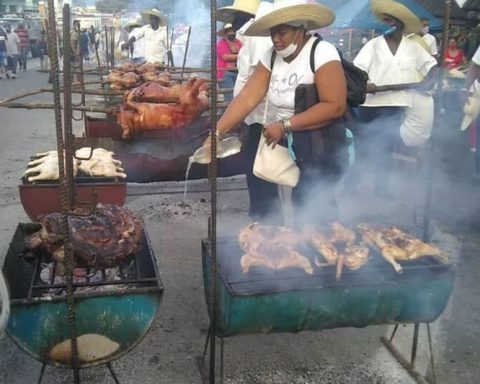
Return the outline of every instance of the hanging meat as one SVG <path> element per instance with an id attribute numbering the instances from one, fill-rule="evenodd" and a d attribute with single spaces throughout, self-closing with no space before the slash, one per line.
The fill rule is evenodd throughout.
<path id="1" fill-rule="evenodd" d="M 130 138 L 137 132 L 142 131 L 172 129 L 178 129 L 195 120 L 209 107 L 209 99 L 206 93 L 208 86 L 207 80 L 192 78 L 187 83 L 180 91 L 179 98 L 179 104 L 175 105 L 148 103 L 142 103 L 131 101 L 127 101 L 117 112 L 117 122 L 123 129 L 122 138 Z"/>
<path id="2" fill-rule="evenodd" d="M 135 254 L 140 248 L 143 235 L 143 225 L 140 219 L 125 207 L 115 205 L 98 203 L 93 213 L 86 215 L 85 209 L 79 209 L 75 210 L 76 215 L 69 215 L 68 220 L 71 236 L 75 266 L 82 267 L 89 267 L 108 268 L 116 266 L 129 257 Z M 25 248 L 29 251 L 35 251 L 40 250 L 46 252 L 54 259 L 61 263 L 65 261 L 63 232 L 62 227 L 62 213 L 52 213 L 44 216 L 39 216 L 39 222 L 41 229 L 26 239 Z"/>
<path id="3" fill-rule="evenodd" d="M 125 101 L 128 102 L 134 101 L 135 102 L 164 103 L 173 103 L 178 102 L 180 97 L 180 93 L 186 91 L 185 86 L 178 85 L 174 85 L 170 87 L 163 86 L 159 83 L 155 82 L 149 82 L 136 87 L 125 93 Z"/>

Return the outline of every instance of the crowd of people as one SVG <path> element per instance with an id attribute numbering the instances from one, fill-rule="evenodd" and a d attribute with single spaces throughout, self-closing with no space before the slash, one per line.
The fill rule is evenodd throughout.
<path id="1" fill-rule="evenodd" d="M 220 140 L 242 122 L 248 124 L 248 136 L 243 149 L 249 161 L 247 176 L 250 199 L 250 216 L 256 220 L 269 220 L 282 211 L 284 187 L 255 174 L 254 168 L 261 136 L 272 148 L 278 145 L 288 147 L 301 173 L 299 181 L 290 191 L 294 208 L 299 217 L 323 221 L 331 220 L 338 214 L 334 191 L 339 181 L 343 179 L 343 190 L 349 193 L 354 193 L 367 170 L 373 177 L 373 193 L 381 199 L 391 199 L 389 184 L 394 151 L 415 156 L 430 138 L 434 120 L 435 102 L 433 91 L 439 72 L 438 60 L 441 56 L 447 70 L 466 68 L 466 53 L 457 46 L 455 37 L 451 39 L 445 52 L 440 52 L 436 38 L 429 32 L 429 19 L 421 19 L 403 4 L 392 0 L 376 0 L 371 2 L 372 13 L 385 26 L 379 36 L 369 39 L 365 35 L 361 47 L 353 59 L 353 65 L 369 74 L 365 102 L 358 106 L 347 105 L 345 78 L 337 47 L 325 41 L 316 44 L 322 28 L 333 23 L 334 15 L 329 8 L 303 0 L 275 0 L 273 4 L 254 0 L 236 0 L 232 5 L 217 10 L 217 18 L 225 23 L 219 33 L 220 39 L 217 46 L 217 79 L 220 87 L 231 87 L 231 78 L 235 79 L 234 98 L 218 122 L 216 137 Z M 305 106 L 301 101 L 305 85 L 316 89 L 317 101 Z M 349 131 L 353 131 L 353 145 L 348 138 Z M 355 159 L 347 155 L 355 147 Z"/>
<path id="2" fill-rule="evenodd" d="M 30 47 L 30 43 L 28 31 L 21 22 L 14 30 L 9 23 L 4 23 L 0 25 L 0 79 L 16 79 L 18 71 L 27 71 L 27 59 Z"/>

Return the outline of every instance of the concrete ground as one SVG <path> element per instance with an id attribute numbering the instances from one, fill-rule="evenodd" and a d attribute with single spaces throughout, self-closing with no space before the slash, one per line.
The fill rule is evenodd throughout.
<path id="1" fill-rule="evenodd" d="M 132 352 L 112 363 L 121 383 L 201 383 L 195 359 L 202 353 L 208 325 L 202 278 L 200 241 L 207 235 L 207 219 L 210 209 L 210 197 L 206 181 L 195 181 L 190 184 L 187 200 L 183 201 L 183 183 L 128 184 L 127 206 L 142 216 L 151 239 L 165 291 L 163 303 L 152 327 L 144 339 Z M 434 349 L 438 382 L 448 384 L 476 384 L 480 373 L 478 362 L 480 312 L 477 250 L 480 244 L 475 219 L 478 215 L 478 188 L 471 180 L 471 155 L 465 146 L 465 140 L 453 125 L 445 129 L 437 143 L 432 225 L 433 239 L 450 254 L 456 266 L 455 288 L 445 311 L 432 326 Z M 379 339 L 391 331 L 391 326 L 372 326 L 361 329 L 352 328 L 294 334 L 244 335 L 225 339 L 225 377 L 228 384 L 285 383 L 322 383 L 403 384 L 414 383 L 409 376 L 384 348 Z M 17 188 L 29 157 L 34 153 L 55 148 L 53 111 L 29 111 L 0 108 L 0 168 L 3 182 L 0 188 L 0 262 L 5 255 L 17 224 L 29 221 L 19 201 Z M 384 201 L 372 197 L 368 178 L 356 195 L 339 195 L 343 220 L 352 222 L 369 219 L 421 229 L 422 183 L 408 165 L 401 165 L 397 170 L 395 199 Z M 220 235 L 235 233 L 249 221 L 247 215 L 248 197 L 243 176 L 219 180 L 218 213 L 218 230 Z M 5 337 L 0 343 L 0 383 L 15 384 L 35 382 L 40 370 L 40 363 L 32 359 Z M 47 75 L 29 69 L 13 81 L 0 80 L 0 99 L 47 85 Z M 81 371 L 82 383 L 114 383 L 103 366 Z M 47 367 L 44 383 L 71 383 L 71 371 Z M 427 371 L 427 347 L 425 326 L 421 325 L 418 370 L 423 373 Z M 413 326 L 401 326 L 396 341 L 402 351 L 408 352 Z M 49 103 L 52 95 L 45 95 L 34 99 Z M 77 125 L 76 132 L 81 135 L 81 125 Z"/>

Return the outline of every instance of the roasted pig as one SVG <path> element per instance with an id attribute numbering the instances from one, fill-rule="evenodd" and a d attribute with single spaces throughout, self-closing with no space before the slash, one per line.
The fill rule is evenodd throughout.
<path id="1" fill-rule="evenodd" d="M 202 112 L 208 109 L 209 105 L 209 100 L 205 93 L 208 85 L 206 79 L 190 79 L 180 93 L 178 105 L 173 105 L 149 103 L 141 103 L 129 101 L 122 106 L 117 113 L 117 122 L 123 129 L 122 138 L 129 138 L 133 136 L 135 132 L 142 131 L 172 129 L 177 129 L 182 127 L 198 118 Z"/>
<path id="2" fill-rule="evenodd" d="M 313 274 L 313 269 L 310 261 L 295 250 L 302 240 L 302 237 L 286 227 L 268 226 L 264 226 L 257 223 L 253 223 L 242 229 L 239 235 L 239 245 L 246 253 L 241 259 L 240 263 L 242 272 L 246 273 L 254 266 L 261 266 L 276 270 L 280 270 L 288 268 L 297 268 L 302 269 L 308 274 Z"/>
<path id="3" fill-rule="evenodd" d="M 125 94 L 125 102 L 136 102 L 159 103 L 173 103 L 179 101 L 181 92 L 184 91 L 183 87 L 180 85 L 175 85 L 171 87 L 167 87 L 163 86 L 159 83 L 155 82 L 149 82 L 136 87 Z"/>
<path id="4" fill-rule="evenodd" d="M 78 215 L 68 215 L 68 220 L 73 248 L 73 254 L 76 266 L 85 267 L 111 267 L 116 266 L 126 258 L 137 252 L 141 245 L 143 230 L 142 221 L 126 208 L 114 205 L 98 203 L 93 213 L 89 214 L 83 209 L 77 209 Z M 59 213 L 53 213 L 43 216 L 39 216 L 38 221 L 41 225 L 41 229 L 26 239 L 25 249 L 31 251 L 40 250 L 45 251 L 54 259 L 63 263 L 65 258 L 62 227 L 63 215 Z"/>

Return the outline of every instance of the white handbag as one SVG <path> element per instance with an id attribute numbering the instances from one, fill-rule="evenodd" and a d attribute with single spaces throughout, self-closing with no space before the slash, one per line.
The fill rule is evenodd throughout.
<path id="1" fill-rule="evenodd" d="M 288 149 L 280 145 L 277 145 L 273 148 L 267 144 L 264 136 L 262 133 L 259 143 L 253 167 L 253 174 L 257 177 L 272 183 L 291 187 L 295 187 L 298 183 L 300 175 L 300 170 L 290 154 Z M 267 98 L 265 108 L 263 124 L 265 127 L 268 103 L 268 96 Z"/>

